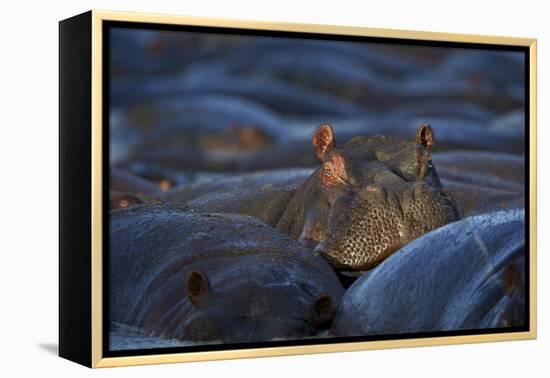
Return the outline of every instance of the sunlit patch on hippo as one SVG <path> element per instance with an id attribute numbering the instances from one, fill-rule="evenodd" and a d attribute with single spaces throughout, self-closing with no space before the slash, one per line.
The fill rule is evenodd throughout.
<path id="1" fill-rule="evenodd" d="M 429 231 L 458 219 L 459 214 L 455 201 L 450 193 L 443 188 L 431 159 L 430 153 L 435 141 L 433 130 L 423 123 L 418 129 L 414 141 L 403 141 L 387 136 L 357 137 L 337 147 L 332 129 L 329 125 L 320 125 L 313 137 L 313 145 L 322 165 L 296 193 L 276 227 L 321 254 L 338 270 L 366 270 L 376 265 L 405 244 Z"/>

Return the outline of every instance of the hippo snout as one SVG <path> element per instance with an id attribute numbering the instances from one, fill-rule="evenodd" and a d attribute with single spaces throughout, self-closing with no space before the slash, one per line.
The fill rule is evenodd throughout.
<path id="1" fill-rule="evenodd" d="M 369 185 L 355 198 L 350 201 L 352 205 L 349 213 L 329 224 L 325 239 L 315 247 L 315 252 L 321 255 L 335 268 L 341 270 L 365 270 L 373 267 L 404 245 L 423 234 L 459 218 L 458 213 L 452 199 L 442 191 L 432 187 L 423 182 L 406 183 L 397 188 L 390 188 L 378 185 Z"/>

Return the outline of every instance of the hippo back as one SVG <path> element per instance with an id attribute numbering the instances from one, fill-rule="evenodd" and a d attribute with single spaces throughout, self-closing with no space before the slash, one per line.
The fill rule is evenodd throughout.
<path id="1" fill-rule="evenodd" d="M 338 279 L 325 261 L 274 229 L 251 217 L 231 214 L 204 214 L 183 211 L 169 206 L 145 206 L 111 211 L 110 248 L 110 314 L 113 321 L 142 329 L 147 335 L 201 341 L 241 341 L 268 340 L 273 338 L 307 336 L 315 332 L 308 329 L 315 320 L 310 318 L 312 308 L 319 298 L 327 299 L 336 306 L 343 291 Z M 207 295 L 201 292 L 195 297 L 189 295 L 189 278 L 197 274 L 207 281 Z"/>

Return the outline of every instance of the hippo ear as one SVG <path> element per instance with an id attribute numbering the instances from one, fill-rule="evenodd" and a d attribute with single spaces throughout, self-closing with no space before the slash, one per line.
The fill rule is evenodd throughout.
<path id="1" fill-rule="evenodd" d="M 131 194 L 127 193 L 110 193 L 111 208 L 115 209 L 126 208 L 130 207 L 134 205 L 144 202 L 137 197 Z"/>
<path id="2" fill-rule="evenodd" d="M 334 187 L 348 182 L 347 165 L 346 160 L 342 154 L 338 153 L 334 153 L 324 162 L 321 170 L 320 171 L 320 182 L 326 187 Z"/>
<path id="3" fill-rule="evenodd" d="M 330 326 L 335 315 L 336 309 L 333 299 L 327 294 L 321 294 L 315 301 L 311 306 L 312 318 L 313 326 L 318 329 L 326 329 Z"/>
<path id="4" fill-rule="evenodd" d="M 193 271 L 188 275 L 187 280 L 186 289 L 188 298 L 194 305 L 198 305 L 204 297 L 209 291 L 209 286 L 207 277 L 201 272 L 197 271 Z"/>
<path id="5" fill-rule="evenodd" d="M 316 154 L 320 160 L 324 160 L 326 156 L 336 145 L 333 130 L 331 126 L 327 124 L 323 124 L 317 128 L 313 136 L 313 140 L 312 141 Z"/>
<path id="6" fill-rule="evenodd" d="M 423 146 L 428 150 L 430 150 L 433 146 L 435 142 L 435 137 L 432 128 L 427 124 L 421 124 L 418 128 L 416 134 L 416 143 Z"/>

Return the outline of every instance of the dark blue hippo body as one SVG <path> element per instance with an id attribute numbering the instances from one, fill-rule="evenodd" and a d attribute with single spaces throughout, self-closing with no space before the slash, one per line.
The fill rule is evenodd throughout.
<path id="1" fill-rule="evenodd" d="M 525 324 L 525 223 L 523 210 L 508 210 L 469 217 L 433 231 L 412 242 L 390 257 L 379 266 L 361 277 L 349 288 L 343 298 L 332 326 L 331 333 L 340 336 L 348 336 L 477 329 L 500 327 L 521 326 Z"/>
<path id="2" fill-rule="evenodd" d="M 241 195 L 245 193 L 252 195 L 263 190 L 272 190 L 281 189 L 285 191 L 292 188 L 297 189 L 312 173 L 314 169 L 306 168 L 294 168 L 292 169 L 279 169 L 258 171 L 250 173 L 244 173 L 237 175 L 233 174 L 225 175 L 221 177 L 210 178 L 186 185 L 182 185 L 164 194 L 162 198 L 169 203 L 175 203 L 182 204 L 192 200 L 196 200 L 201 203 L 201 207 L 208 200 L 208 195 L 212 195 L 215 203 L 211 206 L 200 208 L 208 212 L 230 212 L 218 207 L 218 201 L 214 199 L 221 194 L 228 196 L 232 193 Z M 247 202 L 254 202 L 254 199 L 250 198 Z"/>
<path id="3" fill-rule="evenodd" d="M 307 337 L 312 337 L 329 327 L 343 290 L 335 274 L 324 260 L 270 227 L 250 217 L 227 214 L 201 214 L 182 211 L 168 206 L 141 205 L 126 209 L 110 211 L 110 318 L 112 322 L 137 328 L 145 336 L 201 342 L 246 342 Z"/>
<path id="4" fill-rule="evenodd" d="M 274 113 L 253 101 L 239 98 L 216 95 L 195 95 L 171 97 L 151 102 L 140 103 L 123 111 L 114 111 L 112 117 L 112 143 L 117 146 L 122 145 L 126 147 L 112 158 L 118 163 L 124 164 L 139 162 L 148 166 L 177 169 L 202 169 L 215 170 L 235 168 L 252 157 L 258 155 L 275 145 L 279 146 L 285 144 L 285 136 L 278 131 L 281 120 Z"/>
<path id="5" fill-rule="evenodd" d="M 434 157 L 438 163 L 438 171 L 442 182 L 453 194 L 459 205 L 461 212 L 464 216 L 485 213 L 499 210 L 525 207 L 525 161 L 523 156 L 504 153 L 473 151 L 451 151 L 435 154 Z"/>

